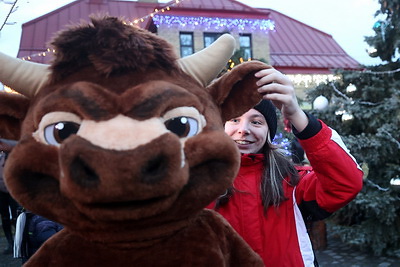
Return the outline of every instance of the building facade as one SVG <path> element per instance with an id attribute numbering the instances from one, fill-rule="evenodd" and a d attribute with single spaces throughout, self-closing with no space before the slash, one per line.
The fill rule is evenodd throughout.
<path id="1" fill-rule="evenodd" d="M 89 20 L 89 16 L 93 14 L 106 14 L 125 18 L 127 22 L 146 29 L 159 35 L 171 43 L 176 48 L 176 54 L 182 57 L 192 54 L 211 44 L 220 35 L 227 32 L 235 37 L 240 56 L 244 60 L 258 59 L 267 63 L 289 76 L 295 84 L 299 98 L 305 98 L 304 91 L 324 80 L 335 79 L 333 74 L 335 69 L 360 69 L 359 63 L 348 55 L 329 34 L 325 33 L 274 10 L 254 8 L 234 0 L 176 0 L 166 3 L 159 3 L 155 0 L 126 1 L 116 0 L 77 0 L 60 8 L 22 25 L 22 33 L 18 57 L 27 60 L 43 63 L 48 63 L 51 59 L 52 51 L 48 44 L 54 34 L 67 25 L 77 23 L 82 20 Z"/>

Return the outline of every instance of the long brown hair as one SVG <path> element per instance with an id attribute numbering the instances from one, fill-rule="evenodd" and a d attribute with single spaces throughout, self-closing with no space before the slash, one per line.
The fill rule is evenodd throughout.
<path id="1" fill-rule="evenodd" d="M 293 186 L 297 185 L 299 181 L 299 176 L 294 164 L 281 148 L 267 141 L 260 152 L 264 155 L 264 167 L 260 187 L 261 198 L 265 214 L 269 206 L 278 207 L 283 201 L 287 200 L 284 194 L 283 182 L 286 182 Z M 237 190 L 232 186 L 227 189 L 226 193 L 218 198 L 215 205 L 215 210 L 228 203 L 231 197 Z"/>
<path id="2" fill-rule="evenodd" d="M 294 164 L 281 148 L 268 142 L 267 141 L 262 150 L 265 157 L 265 163 L 260 186 L 261 194 L 261 198 L 264 208 L 265 212 L 269 206 L 273 206 L 277 207 L 284 201 L 288 199 L 284 196 L 283 183 L 285 182 L 293 186 L 297 185 L 299 181 L 299 177 L 298 172 Z"/>

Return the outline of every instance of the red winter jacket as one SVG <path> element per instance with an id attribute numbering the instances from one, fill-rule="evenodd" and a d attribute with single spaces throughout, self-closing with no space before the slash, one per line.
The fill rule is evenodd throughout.
<path id="1" fill-rule="evenodd" d="M 337 133 L 321 122 L 322 128 L 316 135 L 300 142 L 306 153 L 312 167 L 299 167 L 300 181 L 298 185 L 294 187 L 284 181 L 284 192 L 288 200 L 281 203 L 279 208 L 270 207 L 265 217 L 260 195 L 260 179 L 263 166 L 263 154 L 250 154 L 242 155 L 240 172 L 234 182 L 235 192 L 227 204 L 219 208 L 218 212 L 224 216 L 234 228 L 263 259 L 266 266 L 279 267 L 286 267 L 313 266 L 314 256 L 310 241 L 300 209 L 316 220 L 325 218 L 333 212 L 344 206 L 352 200 L 362 188 L 362 172 L 352 156 L 348 152 Z"/>

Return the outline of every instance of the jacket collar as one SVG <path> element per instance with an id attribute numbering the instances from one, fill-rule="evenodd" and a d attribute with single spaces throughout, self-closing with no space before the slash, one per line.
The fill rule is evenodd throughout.
<path id="1" fill-rule="evenodd" d="M 257 163 L 263 162 L 265 158 L 263 154 L 254 154 L 250 153 L 252 154 L 241 154 L 241 165 L 251 165 Z"/>

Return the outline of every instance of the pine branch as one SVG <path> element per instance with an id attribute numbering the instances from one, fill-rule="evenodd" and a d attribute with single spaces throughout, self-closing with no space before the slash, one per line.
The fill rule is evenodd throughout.
<path id="1" fill-rule="evenodd" d="M 356 102 L 363 105 L 376 106 L 382 103 L 382 102 L 375 103 L 363 101 L 354 101 L 354 100 L 350 98 L 346 95 L 338 90 L 333 82 L 330 83 L 330 84 L 334 91 L 349 102 L 352 103 L 352 102 Z"/>
<path id="2" fill-rule="evenodd" d="M 378 185 L 374 183 L 368 179 L 366 179 L 366 183 L 367 182 L 372 186 L 378 189 L 378 190 L 386 192 L 386 191 L 390 190 L 389 188 L 385 188 L 381 187 Z"/>
<path id="3" fill-rule="evenodd" d="M 391 141 L 395 143 L 396 145 L 397 143 L 397 145 L 400 150 L 400 142 L 399 142 L 387 131 L 383 129 L 379 130 L 381 131 L 389 136 Z"/>

